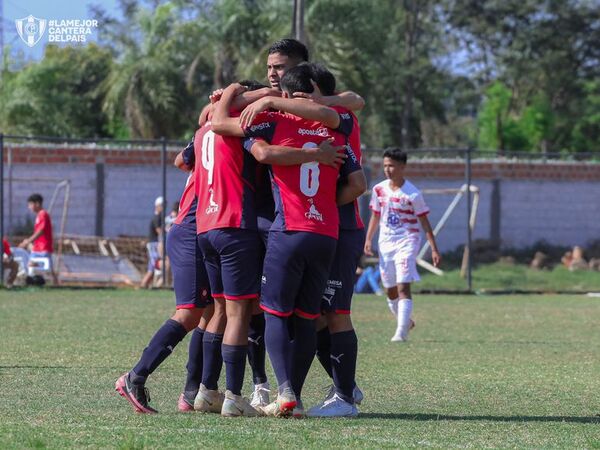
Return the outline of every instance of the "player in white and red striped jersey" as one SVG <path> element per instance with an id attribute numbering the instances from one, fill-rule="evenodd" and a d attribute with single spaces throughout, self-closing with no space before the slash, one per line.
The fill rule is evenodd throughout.
<path id="1" fill-rule="evenodd" d="M 371 243 L 377 228 L 380 228 L 378 244 L 379 248 L 379 265 L 383 286 L 387 289 L 388 304 L 397 321 L 396 331 L 391 340 L 395 342 L 407 341 L 409 329 L 415 324 L 411 319 L 412 308 L 411 283 L 421 280 L 416 268 L 416 257 L 420 247 L 421 238 L 420 233 L 422 228 L 431 247 L 433 264 L 437 267 L 441 260 L 432 229 L 427 217 L 429 210 L 420 191 L 409 181 L 404 178 L 407 158 L 406 153 L 399 149 L 387 149 L 383 156 L 383 168 L 386 179 L 373 187 L 370 207 L 372 214 L 368 227 L 364 251 L 368 255 L 373 255 Z"/>

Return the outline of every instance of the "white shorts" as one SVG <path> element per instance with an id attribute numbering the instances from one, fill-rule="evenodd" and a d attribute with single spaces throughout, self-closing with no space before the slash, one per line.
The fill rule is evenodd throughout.
<path id="1" fill-rule="evenodd" d="M 420 246 L 420 234 L 416 234 L 398 239 L 380 239 L 379 244 L 379 266 L 381 275 L 382 283 L 385 288 L 391 288 L 401 283 L 409 283 L 421 281 L 416 266 L 416 259 Z"/>

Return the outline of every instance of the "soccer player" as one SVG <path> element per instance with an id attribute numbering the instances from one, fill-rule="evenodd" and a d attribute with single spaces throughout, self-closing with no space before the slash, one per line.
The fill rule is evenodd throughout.
<path id="1" fill-rule="evenodd" d="M 120 377 L 115 384 L 116 391 L 131 403 L 135 411 L 141 413 L 157 413 L 157 410 L 149 405 L 150 397 L 145 386 L 147 379 L 172 352 L 175 347 L 190 331 L 194 330 L 189 347 L 188 374 L 184 390 L 179 399 L 178 405 L 179 411 L 191 411 L 194 399 L 199 389 L 202 372 L 202 352 L 203 330 L 212 311 L 211 305 L 212 301 L 207 275 L 196 239 L 196 217 L 197 199 L 195 193 L 194 177 L 189 176 L 181 198 L 179 212 L 167 236 L 167 252 L 171 262 L 176 302 L 176 310 L 173 316 L 162 325 L 152 338 L 143 352 L 139 361 L 131 370 Z"/>
<path id="2" fill-rule="evenodd" d="M 50 215 L 43 207 L 43 198 L 41 194 L 35 193 L 29 196 L 27 200 L 29 210 L 36 214 L 33 234 L 28 238 L 24 239 L 18 246 L 22 248 L 26 248 L 33 243 L 30 255 L 32 257 L 43 257 L 48 259 L 51 275 L 53 280 L 53 284 L 58 285 L 58 280 L 52 262 L 53 246 L 52 225 Z"/>
<path id="3" fill-rule="evenodd" d="M 409 181 L 403 177 L 407 161 L 407 154 L 398 148 L 386 149 L 383 155 L 383 168 L 386 179 L 373 187 L 370 208 L 372 212 L 368 228 L 364 250 L 365 254 L 372 256 L 372 240 L 376 231 L 380 226 L 379 241 L 379 265 L 383 286 L 387 289 L 388 305 L 397 320 L 397 329 L 390 341 L 403 342 L 407 340 L 409 331 L 413 323 L 411 319 L 412 308 L 411 283 L 421 280 L 416 268 L 416 257 L 420 247 L 420 224 L 432 249 L 432 262 L 437 268 L 441 260 L 432 229 L 427 216 L 429 209 L 425 203 L 422 193 Z"/>
<path id="4" fill-rule="evenodd" d="M 267 76 L 271 87 L 281 90 L 280 81 L 287 71 L 303 62 L 309 62 L 309 53 L 307 48 L 300 42 L 294 39 L 286 38 L 277 41 L 272 44 L 269 49 L 267 61 Z M 361 96 L 351 91 L 346 91 L 338 94 L 331 92 L 321 96 L 318 91 L 304 92 L 293 92 L 293 96 L 304 97 L 326 106 L 340 106 L 354 111 L 362 109 L 365 103 Z"/>
<path id="5" fill-rule="evenodd" d="M 243 110 L 242 115 L 245 119 L 242 126 L 250 125 L 255 115 L 266 109 L 253 102 L 260 100 L 268 100 L 263 97 L 280 95 L 280 80 L 289 69 L 309 60 L 309 52 L 305 45 L 294 39 L 285 38 L 274 42 L 269 49 L 267 61 L 267 77 L 271 86 L 271 90 L 265 89 L 242 93 L 233 99 L 231 106 L 238 110 Z M 268 401 L 269 385 L 267 381 L 264 363 L 265 359 L 264 330 L 265 325 L 264 316 L 260 308 L 254 308 L 249 330 L 249 346 L 248 356 L 252 367 L 255 387 L 251 400 L 252 406 L 264 406 Z M 257 177 L 257 215 L 259 231 L 263 240 L 265 251 L 268 232 L 274 220 L 274 205 L 267 172 L 264 167 L 259 167 Z M 295 96 L 307 98 L 317 103 L 328 106 L 340 106 L 354 111 L 363 109 L 365 102 L 358 94 L 348 91 L 337 94 L 333 91 L 323 95 L 316 89 L 311 92 L 294 92 Z M 224 90 L 218 88 L 211 97 L 211 101 L 217 101 L 221 96 Z"/>
<path id="6" fill-rule="evenodd" d="M 336 252 L 321 306 L 324 316 L 320 318 L 317 324 L 317 357 L 333 381 L 333 387 L 323 402 L 307 411 L 309 417 L 328 417 L 355 416 L 359 413 L 354 403 L 361 403 L 363 394 L 356 385 L 355 380 L 358 341 L 350 315 L 356 269 L 363 251 L 365 238 L 364 227 L 358 211 L 357 198 L 365 192 L 367 184 L 361 165 L 360 130 L 357 118 L 345 108 L 334 107 L 339 113 L 352 116 L 350 135 L 347 140 L 347 151 L 350 156 L 341 168 L 338 183 L 338 192 L 346 195 L 338 195 L 337 201 L 339 213 L 340 229 Z M 312 76 L 321 94 L 329 96 L 335 92 L 335 78 L 321 64 L 310 64 Z M 345 185 L 347 189 L 339 189 Z"/>
<path id="7" fill-rule="evenodd" d="M 336 182 L 339 173 L 337 169 L 312 162 L 289 166 L 274 162 L 271 167 L 277 214 L 270 233 L 263 271 L 261 295 L 261 307 L 266 313 L 266 344 L 279 385 L 278 399 L 263 410 L 266 414 L 280 416 L 289 415 L 298 403 L 305 378 L 315 353 L 316 335 L 314 320 L 320 315 L 320 301 L 334 253 L 338 231 L 338 216 L 336 206 Z M 345 120 L 334 109 L 322 107 L 319 117 L 306 114 L 307 120 L 289 114 L 267 113 L 259 117 L 254 125 L 246 129 L 246 135 L 264 138 L 247 142 L 247 148 L 260 162 L 264 153 L 284 146 L 297 148 L 296 153 L 315 147 L 333 137 L 341 144 L 345 143 L 344 136 L 330 129 L 344 129 L 350 117 Z M 302 65 L 288 71 L 280 83 L 288 98 L 296 91 L 312 92 L 314 88 L 310 81 L 310 68 L 306 65 Z M 223 119 L 231 99 L 231 86 L 225 92 L 221 101 L 226 103 L 215 111 L 214 131 L 241 135 L 243 128 L 234 122 L 232 130 L 226 127 Z M 298 113 L 298 109 L 319 106 L 299 99 L 277 99 L 269 97 L 270 108 Z M 293 314 L 294 341 L 289 341 L 288 320 Z"/>
<path id="8" fill-rule="evenodd" d="M 333 107 L 340 113 L 352 117 L 348 147 L 349 157 L 341 169 L 338 185 L 345 185 L 345 189 L 339 191 L 345 194 L 338 198 L 340 221 L 340 234 L 328 286 L 323 298 L 322 311 L 326 312 L 326 317 L 318 321 L 318 357 L 329 376 L 333 378 L 335 385 L 322 403 L 308 412 L 312 416 L 353 416 L 358 413 L 354 396 L 360 403 L 363 394 L 354 384 L 357 350 L 357 338 L 349 315 L 356 268 L 364 247 L 364 226 L 360 218 L 355 200 L 366 190 L 366 180 L 360 164 L 360 131 L 356 117 L 345 108 Z M 312 80 L 316 85 L 313 96 L 331 96 L 335 91 L 335 77 L 320 64 L 308 64 Z M 242 112 L 242 126 L 252 123 L 257 114 L 266 109 L 268 104 L 273 102 L 270 97 L 256 101 Z M 294 410 L 294 416 L 303 416 L 303 408 L 297 406 Z M 335 360 L 335 368 L 331 367 Z"/>
<path id="9" fill-rule="evenodd" d="M 258 235 L 254 191 L 255 159 L 248 153 L 243 151 L 241 138 L 217 136 L 213 130 L 215 124 L 214 120 L 197 131 L 194 141 L 196 165 L 196 189 L 199 207 L 197 215 L 198 233 L 198 242 L 203 251 L 213 293 L 219 309 L 224 303 L 227 319 L 222 346 L 222 355 L 226 370 L 226 382 L 227 386 L 221 411 L 223 416 L 251 416 L 259 414 L 241 395 L 248 345 L 248 328 L 253 301 L 258 299 L 260 284 L 260 239 Z M 203 403 L 212 403 L 213 393 L 216 389 L 216 379 L 213 387 L 202 384 L 198 396 Z M 301 162 L 314 160 L 314 152 L 301 152 Z M 230 98 L 237 92 L 230 90 Z M 226 89 L 222 102 L 228 93 Z M 217 112 L 221 106 L 217 105 Z"/>

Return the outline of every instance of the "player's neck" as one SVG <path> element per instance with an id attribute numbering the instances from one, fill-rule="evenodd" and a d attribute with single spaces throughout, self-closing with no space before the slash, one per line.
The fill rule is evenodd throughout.
<path id="1" fill-rule="evenodd" d="M 402 177 L 399 179 L 395 180 L 390 178 L 390 187 L 392 190 L 396 190 L 400 188 L 404 185 L 405 181 L 406 180 Z"/>

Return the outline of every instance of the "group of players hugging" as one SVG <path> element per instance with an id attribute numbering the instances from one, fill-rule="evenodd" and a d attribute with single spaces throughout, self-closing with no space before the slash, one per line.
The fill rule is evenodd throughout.
<path id="1" fill-rule="evenodd" d="M 307 47 L 294 39 L 283 39 L 270 46 L 267 64 L 270 88 L 253 81 L 240 81 L 212 94 L 210 103 L 203 109 L 193 141 L 176 157 L 175 165 L 189 173 L 177 217 L 167 237 L 167 252 L 173 270 L 176 310 L 151 339 L 136 365 L 116 381 L 115 388 L 140 413 L 154 413 L 145 381 L 190 331 L 187 378 L 178 402 L 179 410 L 218 413 L 224 416 L 329 417 L 356 417 L 363 395 L 355 382 L 358 340 L 350 316 L 356 269 L 363 252 L 371 253 L 370 240 L 381 222 L 381 236 L 410 234 L 418 250 L 418 216 L 439 261 L 421 194 L 412 186 L 406 194 L 390 175 L 397 166 L 396 177 L 401 176 L 407 156 L 399 150 L 386 150 L 383 167 L 390 184 L 373 191 L 369 244 L 365 244 L 365 233 L 355 200 L 368 188 L 361 164 L 360 131 L 354 112 L 364 106 L 363 98 L 352 92 L 336 93 L 336 78 L 322 65 L 309 63 Z M 399 323 L 393 340 L 405 340 L 412 325 L 409 282 L 418 280 L 414 264 L 415 249 L 400 259 L 393 252 L 380 263 L 389 304 Z M 334 383 L 322 402 L 305 411 L 301 391 L 315 355 Z M 276 399 L 271 402 L 265 366 L 267 352 L 278 384 Z M 252 370 L 254 389 L 250 400 L 241 396 L 247 358 Z M 217 386 L 223 364 L 225 368 L 226 389 L 224 393 Z"/>

